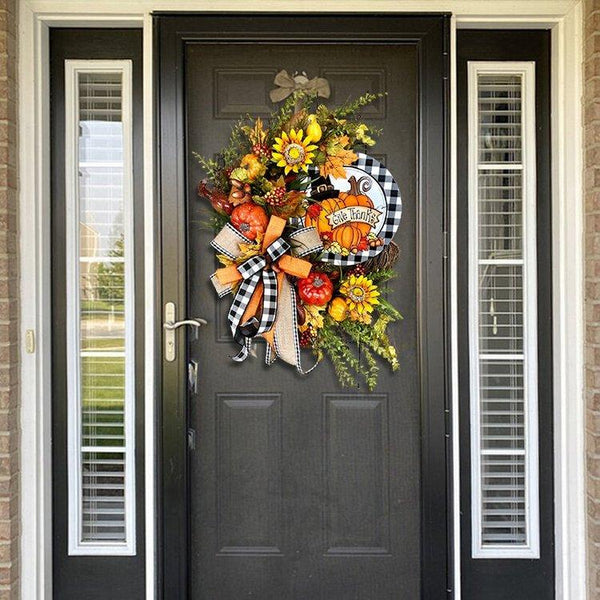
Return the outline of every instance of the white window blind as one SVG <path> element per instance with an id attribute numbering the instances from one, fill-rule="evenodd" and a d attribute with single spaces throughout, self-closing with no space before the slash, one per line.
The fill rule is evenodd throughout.
<path id="1" fill-rule="evenodd" d="M 537 358 L 535 91 L 534 63 L 470 62 L 468 66 L 469 104 L 469 271 L 472 504 L 472 553 L 475 558 L 539 558 Z"/>
<path id="2" fill-rule="evenodd" d="M 131 61 L 69 61 L 65 65 L 67 256 L 68 450 L 69 553 L 79 555 L 135 555 L 134 364 L 134 309 L 131 76 Z"/>

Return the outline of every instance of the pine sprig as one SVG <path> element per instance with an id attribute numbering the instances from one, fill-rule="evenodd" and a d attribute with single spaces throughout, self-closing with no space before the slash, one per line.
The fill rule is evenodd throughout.
<path id="1" fill-rule="evenodd" d="M 348 320 L 338 323 L 327 317 L 315 344 L 315 349 L 318 355 L 326 354 L 331 361 L 339 381 L 343 387 L 358 387 L 357 377 L 363 379 L 371 392 L 376 388 L 379 370 L 375 354 L 380 356 L 390 363 L 394 371 L 398 368 L 398 362 L 395 355 L 395 349 L 391 344 L 384 330 L 368 326 L 354 321 Z M 354 345 L 358 351 L 358 359 L 351 349 Z"/>

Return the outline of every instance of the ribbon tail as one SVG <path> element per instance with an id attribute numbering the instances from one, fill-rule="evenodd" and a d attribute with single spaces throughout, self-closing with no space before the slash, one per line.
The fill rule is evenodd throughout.
<path id="1" fill-rule="evenodd" d="M 246 338 L 242 336 L 240 340 L 236 340 L 241 346 L 240 350 L 237 355 L 232 357 L 232 360 L 236 362 L 243 362 L 248 357 L 250 350 L 251 342 L 251 338 Z"/>
<path id="2" fill-rule="evenodd" d="M 262 275 L 263 288 L 262 305 L 262 311 L 260 323 L 258 327 L 257 336 L 271 330 L 276 320 L 278 309 L 278 285 L 277 274 L 272 271 L 263 270 Z"/>
<path id="3" fill-rule="evenodd" d="M 315 368 L 318 363 L 306 371 L 302 368 L 301 361 L 301 355 L 298 331 L 296 304 L 296 294 L 294 289 L 285 275 L 280 280 L 280 288 L 278 296 L 278 317 L 274 326 L 274 340 L 275 354 L 284 361 L 296 367 L 300 374 L 307 374 Z M 269 365 L 274 359 L 271 350 L 269 346 L 266 358 Z"/>
<path id="4" fill-rule="evenodd" d="M 229 310 L 228 316 L 228 320 L 233 338 L 241 347 L 240 352 L 232 359 L 237 362 L 242 362 L 247 358 L 251 342 L 251 336 L 247 336 L 242 334 L 240 327 L 246 308 L 252 297 L 261 277 L 259 272 L 246 279 L 242 282 Z"/>

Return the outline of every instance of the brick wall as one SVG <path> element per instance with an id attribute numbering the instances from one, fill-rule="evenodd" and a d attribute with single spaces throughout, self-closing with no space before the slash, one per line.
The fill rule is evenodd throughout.
<path id="1" fill-rule="evenodd" d="M 588 577 L 589 599 L 600 599 L 600 0 L 586 0 L 584 4 L 584 68 L 585 78 L 584 95 L 585 197 L 586 241 L 585 295 L 586 337 L 587 445 L 588 484 L 587 489 L 588 523 Z"/>
<path id="2" fill-rule="evenodd" d="M 18 301 L 19 285 L 18 273 L 17 154 L 16 123 L 17 119 L 16 66 L 17 43 L 16 38 L 16 18 L 17 0 L 0 0 L 0 600 L 19 598 L 19 410 L 19 305 Z"/>

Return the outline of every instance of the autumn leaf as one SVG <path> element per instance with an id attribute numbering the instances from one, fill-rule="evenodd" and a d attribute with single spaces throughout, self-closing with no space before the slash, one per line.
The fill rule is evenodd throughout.
<path id="1" fill-rule="evenodd" d="M 333 155 L 330 155 L 326 157 L 324 164 L 319 167 L 321 177 L 333 176 L 335 178 L 346 178 L 346 172 L 344 168 L 344 164 L 341 158 Z"/>
<path id="2" fill-rule="evenodd" d="M 349 137 L 346 135 L 344 135 L 337 138 L 337 140 L 340 146 L 342 146 L 344 149 L 349 143 Z"/>
<path id="3" fill-rule="evenodd" d="M 349 165 L 355 162 L 358 157 L 352 150 L 339 149 L 335 155 L 328 155 L 324 163 L 320 168 L 320 172 L 321 176 L 325 177 L 329 175 L 333 176 L 335 178 L 346 178 L 346 172 L 343 165 Z"/>
<path id="4" fill-rule="evenodd" d="M 357 154 L 350 150 L 342 150 L 336 154 L 336 157 L 341 159 L 344 165 L 349 165 L 355 162 L 358 158 Z"/>
<path id="5" fill-rule="evenodd" d="M 306 316 L 305 319 L 305 323 L 301 326 L 299 326 L 299 330 L 303 331 L 309 328 L 313 328 L 314 330 L 318 330 L 324 326 L 324 311 L 327 306 L 318 306 L 305 304 L 303 303 L 302 305 L 305 311 Z"/>

